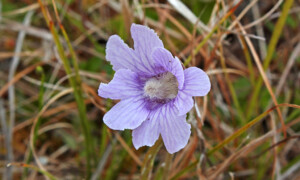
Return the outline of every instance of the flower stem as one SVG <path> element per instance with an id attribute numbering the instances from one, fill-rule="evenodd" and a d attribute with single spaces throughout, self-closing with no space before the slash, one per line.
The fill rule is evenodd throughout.
<path id="1" fill-rule="evenodd" d="M 163 176 L 162 179 L 165 180 L 163 179 L 168 179 L 170 170 L 171 162 L 172 164 L 173 155 L 168 153 L 167 151 L 166 155 L 165 164 L 163 172 Z"/>
<path id="2" fill-rule="evenodd" d="M 146 180 L 151 178 L 151 174 L 153 167 L 153 165 L 156 155 L 160 149 L 162 145 L 162 140 L 160 137 L 159 139 L 148 151 L 145 156 L 144 162 L 143 162 L 141 170 L 141 180 Z"/>

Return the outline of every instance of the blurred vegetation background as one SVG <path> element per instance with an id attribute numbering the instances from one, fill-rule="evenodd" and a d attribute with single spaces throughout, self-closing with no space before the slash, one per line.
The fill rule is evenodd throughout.
<path id="1" fill-rule="evenodd" d="M 300 174 L 300 109 L 300 2 L 291 0 L 120 0 L 0 0 L 0 159 L 0 179 L 69 179 L 234 179 L 300 179 Z M 169 50 L 181 60 L 185 67 L 196 66 L 206 71 L 210 78 L 213 87 L 207 97 L 195 98 L 195 107 L 188 115 L 187 121 L 192 124 L 192 135 L 187 146 L 175 155 L 169 155 L 163 146 L 156 154 L 147 146 L 135 151 L 131 141 L 131 131 L 118 132 L 108 129 L 102 121 L 103 114 L 118 102 L 98 97 L 97 90 L 100 82 L 108 82 L 114 77 L 112 68 L 105 58 L 105 46 L 109 35 L 117 34 L 132 47 L 133 43 L 130 34 L 130 27 L 132 23 L 144 24 L 155 30 Z"/>

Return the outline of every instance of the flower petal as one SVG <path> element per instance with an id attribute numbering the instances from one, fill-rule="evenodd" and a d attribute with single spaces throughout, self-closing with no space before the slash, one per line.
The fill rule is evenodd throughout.
<path id="1" fill-rule="evenodd" d="M 106 47 L 106 59 L 111 62 L 112 65 L 114 70 L 116 71 L 120 69 L 129 69 L 133 71 L 137 70 L 135 65 L 138 60 L 138 56 L 137 58 L 133 50 L 134 49 L 129 48 L 124 42 L 118 35 L 112 35 L 108 40 Z"/>
<path id="2" fill-rule="evenodd" d="M 163 48 L 157 48 L 153 51 L 152 55 L 155 65 L 155 70 L 157 74 L 162 73 L 167 71 L 172 73 L 172 74 L 176 76 L 178 83 L 178 87 L 180 90 L 183 86 L 184 80 L 184 74 L 182 66 L 180 60 L 176 57 L 175 59 L 169 51 Z"/>
<path id="3" fill-rule="evenodd" d="M 154 63 L 152 59 L 151 55 L 154 49 L 158 47 L 164 47 L 162 42 L 154 31 L 146 26 L 134 24 L 132 24 L 131 29 L 131 35 L 134 41 L 134 50 L 136 53 L 138 57 L 138 63 L 139 67 L 138 69 L 144 73 L 148 74 L 149 75 L 156 75 L 152 73 L 155 71 L 154 70 Z"/>
<path id="4" fill-rule="evenodd" d="M 145 121 L 137 128 L 133 130 L 132 134 L 132 138 L 133 144 L 136 149 L 138 149 L 143 146 L 153 146 L 156 141 L 158 138 L 160 133 L 159 124 L 160 111 L 154 111 L 150 113 L 149 116 L 146 121 Z"/>
<path id="5" fill-rule="evenodd" d="M 181 90 L 177 92 L 179 93 L 178 94 L 174 102 L 174 104 L 178 110 L 178 116 L 184 115 L 185 114 L 191 110 L 194 105 L 194 101 L 192 97 L 193 96 L 188 95 L 185 93 L 183 93 L 185 92 Z"/>
<path id="6" fill-rule="evenodd" d="M 210 90 L 211 86 L 210 81 L 207 74 L 205 72 L 198 68 L 194 67 L 191 67 L 185 70 L 184 71 L 184 84 L 183 91 L 187 94 L 193 96 L 205 96 Z"/>
<path id="7" fill-rule="evenodd" d="M 130 98 L 128 99 L 122 100 L 114 106 L 104 115 L 103 119 L 105 124 L 110 128 L 115 130 L 134 129 L 141 125 L 143 121 L 145 121 L 149 114 L 149 111 L 145 106 L 146 103 L 143 98 L 135 99 L 137 98 Z"/>
<path id="8" fill-rule="evenodd" d="M 131 97 L 141 96 L 143 93 L 143 88 L 141 84 L 137 73 L 135 73 L 128 69 L 120 69 L 115 73 L 114 77 L 110 83 L 109 84 L 101 83 L 98 90 L 98 95 L 105 98 L 116 99 L 125 99 Z"/>
<path id="9" fill-rule="evenodd" d="M 190 128 L 192 127 L 186 121 L 186 115 L 180 116 L 176 116 L 176 108 L 169 103 L 169 104 L 163 107 L 161 113 L 160 126 L 162 138 L 164 142 L 166 148 L 168 152 L 172 154 L 180 150 L 185 147 L 189 139 L 191 132 Z"/>

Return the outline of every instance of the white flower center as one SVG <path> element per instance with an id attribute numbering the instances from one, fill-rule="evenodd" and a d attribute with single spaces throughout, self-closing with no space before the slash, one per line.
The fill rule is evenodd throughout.
<path id="1" fill-rule="evenodd" d="M 145 96 L 151 98 L 149 99 L 165 100 L 169 100 L 173 99 L 177 96 L 178 92 L 178 83 L 177 79 L 172 73 L 168 72 L 167 72 L 156 76 L 155 76 L 147 80 L 144 87 L 144 94 Z"/>

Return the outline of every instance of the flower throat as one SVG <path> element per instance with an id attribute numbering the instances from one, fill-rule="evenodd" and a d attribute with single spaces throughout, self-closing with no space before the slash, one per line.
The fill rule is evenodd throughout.
<path id="1" fill-rule="evenodd" d="M 175 99 L 178 93 L 178 82 L 176 77 L 170 72 L 166 72 L 153 77 L 152 77 L 146 81 L 144 88 L 144 95 L 152 100 L 170 100 Z"/>

